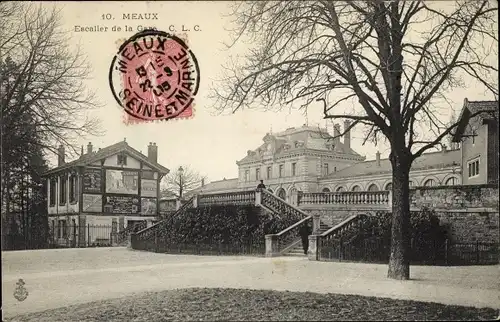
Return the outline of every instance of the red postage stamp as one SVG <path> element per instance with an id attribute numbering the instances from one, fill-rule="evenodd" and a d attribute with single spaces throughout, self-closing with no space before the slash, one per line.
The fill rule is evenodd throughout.
<path id="1" fill-rule="evenodd" d="M 113 59 L 109 71 L 109 82 L 112 93 L 115 99 L 129 116 L 129 122 L 167 120 L 177 118 L 190 118 L 193 114 L 194 100 L 199 88 L 200 80 L 199 66 L 195 56 L 184 41 L 178 37 L 161 31 L 153 30 L 146 30 L 136 34 L 124 42 L 120 47 L 118 52 Z"/>

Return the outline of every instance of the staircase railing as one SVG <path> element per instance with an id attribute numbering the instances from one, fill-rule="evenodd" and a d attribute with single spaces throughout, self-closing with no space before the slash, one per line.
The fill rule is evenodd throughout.
<path id="1" fill-rule="evenodd" d="M 301 219 L 304 217 L 310 216 L 306 212 L 288 203 L 282 199 L 274 195 L 266 190 L 259 190 L 261 194 L 260 204 L 269 210 L 277 214 L 279 214 L 293 218 Z"/>
<path id="2" fill-rule="evenodd" d="M 280 216 L 291 218 L 296 218 L 298 221 L 294 224 L 281 231 L 276 234 L 269 234 L 265 236 L 266 240 L 266 256 L 271 257 L 280 255 L 292 248 L 300 241 L 300 230 L 304 225 L 312 223 L 312 216 L 265 190 L 257 190 L 260 194 L 260 205 L 272 212 Z"/>
<path id="3" fill-rule="evenodd" d="M 318 261 L 325 257 L 333 257 L 328 253 L 335 249 L 342 249 L 337 246 L 340 245 L 344 242 L 350 242 L 347 240 L 343 240 L 344 235 L 347 231 L 351 231 L 353 229 L 359 229 L 361 222 L 369 216 L 362 214 L 356 214 L 358 215 L 353 215 L 319 235 L 317 237 L 316 243 L 317 243 L 316 247 L 312 247 L 316 250 L 316 257 Z M 342 254 L 340 253 L 338 254 L 334 254 L 333 256 L 338 258 L 340 261 L 342 258 Z"/>
<path id="4" fill-rule="evenodd" d="M 217 205 L 238 205 L 255 204 L 256 193 L 255 190 L 250 190 L 246 191 L 240 191 L 225 193 L 203 194 L 198 195 L 198 205 L 202 206 Z"/>
<path id="5" fill-rule="evenodd" d="M 146 220 L 134 224 L 133 225 L 129 225 L 123 230 L 119 231 L 116 235 L 116 239 L 115 241 L 117 245 L 119 245 L 127 241 L 130 234 L 134 233 L 135 231 L 139 231 L 144 229 L 147 228 L 147 224 Z"/>
<path id="6" fill-rule="evenodd" d="M 195 199 L 194 195 L 188 200 L 176 211 L 172 215 L 165 219 L 151 226 L 131 234 L 131 247 L 134 249 L 143 249 L 143 243 L 152 239 L 155 237 L 155 233 L 159 230 L 166 229 L 188 209 L 193 207 L 193 202 Z"/>

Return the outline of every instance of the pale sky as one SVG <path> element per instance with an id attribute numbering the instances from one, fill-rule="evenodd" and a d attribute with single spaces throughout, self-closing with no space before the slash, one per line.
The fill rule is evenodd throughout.
<path id="1" fill-rule="evenodd" d="M 90 140 L 94 144 L 94 149 L 106 147 L 124 139 L 134 148 L 147 154 L 147 144 L 154 141 L 158 145 L 159 163 L 172 170 L 182 165 L 189 165 L 194 169 L 207 176 L 210 181 L 236 177 L 237 173 L 236 161 L 244 157 L 248 149 L 254 149 L 260 145 L 264 136 L 271 128 L 274 133 L 290 127 L 298 127 L 304 124 L 325 126 L 325 122 L 322 118 L 322 106 L 319 102 L 316 109 L 313 105 L 309 110 L 307 120 L 302 111 L 290 110 L 286 107 L 280 112 L 260 111 L 239 111 L 235 114 L 215 115 L 212 106 L 213 102 L 207 98 L 212 80 L 218 76 L 222 66 L 235 51 L 225 51 L 221 41 L 227 41 L 229 36 L 224 27 L 228 27 L 229 20 L 222 16 L 228 13 L 228 2 L 131 2 L 62 2 L 56 5 L 63 7 L 64 28 L 69 30 L 73 33 L 72 46 L 80 42 L 93 68 L 92 79 L 88 84 L 89 88 L 96 92 L 98 99 L 105 107 L 95 112 L 102 121 L 107 132 L 105 136 L 84 138 L 80 141 L 85 147 Z M 108 72 L 111 61 L 117 50 L 117 41 L 131 36 L 137 32 L 137 26 L 155 27 L 159 30 L 168 31 L 172 24 L 179 32 L 183 25 L 187 32 L 188 42 L 199 63 L 201 76 L 200 89 L 196 97 L 196 109 L 192 118 L 156 123 L 125 125 L 123 121 L 124 111 L 113 98 L 108 82 Z M 374 159 L 376 151 L 380 150 L 382 157 L 387 157 L 389 151 L 386 145 L 376 147 L 372 144 L 362 145 L 362 133 L 354 131 L 351 135 L 353 149 L 370 159 Z M 459 112 L 466 97 L 470 100 L 484 100 L 484 91 L 471 88 L 466 88 L 455 93 L 451 96 Z M 122 15 L 128 13 L 156 13 L 159 19 L 154 21 L 140 20 L 131 21 L 123 20 Z M 75 32 L 75 26 L 97 26 L 108 26 L 108 32 Z M 122 32 L 110 31 L 113 26 L 121 26 Z M 103 20 L 103 14 L 112 14 L 112 20 Z M 125 25 L 131 26 L 134 32 L 123 31 Z M 199 26 L 200 31 L 194 31 L 195 24 Z M 237 50 L 245 51 L 245 46 L 240 46 Z"/>

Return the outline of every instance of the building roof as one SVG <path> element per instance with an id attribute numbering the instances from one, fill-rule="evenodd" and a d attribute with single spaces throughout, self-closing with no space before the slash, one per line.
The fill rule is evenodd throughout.
<path id="1" fill-rule="evenodd" d="M 263 139 L 264 143 L 254 150 L 249 150 L 248 155 L 239 161 L 240 162 L 256 161 L 261 159 L 268 149 L 268 144 L 272 144 L 274 149 L 273 154 L 278 155 L 289 151 L 304 150 L 312 150 L 329 152 L 339 154 L 350 155 L 361 159 L 364 157 L 343 143 L 338 139 L 334 141 L 333 137 L 329 134 L 327 130 L 323 128 L 308 126 L 303 126 L 299 128 L 293 127 L 281 132 L 273 134 L 267 133 Z"/>
<path id="2" fill-rule="evenodd" d="M 481 119 L 485 120 L 489 120 L 494 119 L 498 120 L 499 112 L 499 101 L 468 101 L 466 98 L 464 101 L 464 105 L 458 120 L 459 123 L 455 132 L 453 136 L 453 142 L 460 142 L 463 135 L 464 135 L 466 127 L 467 126 L 472 115 L 477 114 Z"/>
<path id="3" fill-rule="evenodd" d="M 237 189 L 238 182 L 238 178 L 232 178 L 230 179 L 226 179 L 215 181 L 208 183 L 189 192 L 190 194 L 196 192 L 220 191 L 229 190 L 233 190 Z"/>
<path id="4" fill-rule="evenodd" d="M 380 160 L 380 166 L 378 165 L 376 160 L 371 160 L 357 163 L 321 178 L 322 179 L 328 179 L 352 177 L 360 177 L 370 175 L 392 172 L 392 167 L 389 159 L 385 158 Z M 459 149 L 455 150 L 441 151 L 422 154 L 420 157 L 413 161 L 411 171 L 438 168 L 461 164 L 461 153 Z"/>
<path id="5" fill-rule="evenodd" d="M 77 159 L 73 161 L 66 163 L 61 166 L 52 169 L 44 173 L 43 175 L 47 175 L 55 173 L 60 171 L 66 169 L 79 166 L 85 166 L 101 160 L 105 158 L 120 152 L 126 152 L 137 159 L 141 161 L 147 165 L 163 174 L 167 174 L 170 170 L 166 168 L 158 163 L 150 160 L 145 155 L 128 145 L 126 141 L 122 141 L 109 146 L 93 152 L 84 154 Z"/>

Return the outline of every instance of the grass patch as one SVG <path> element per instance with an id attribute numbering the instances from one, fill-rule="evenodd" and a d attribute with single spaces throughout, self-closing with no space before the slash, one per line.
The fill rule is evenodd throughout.
<path id="1" fill-rule="evenodd" d="M 382 320 L 491 320 L 498 317 L 498 312 L 493 309 L 479 309 L 470 307 L 450 306 L 441 304 L 350 295 L 268 291 L 260 290 L 222 289 L 193 288 L 140 294 L 111 300 L 100 301 L 17 316 L 7 321 L 163 321 L 167 320 L 184 321 L 234 321 L 265 320 L 284 321 L 299 320 L 303 321 Z"/>

